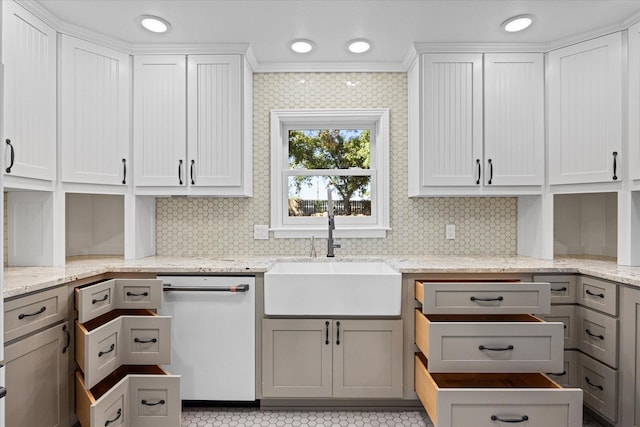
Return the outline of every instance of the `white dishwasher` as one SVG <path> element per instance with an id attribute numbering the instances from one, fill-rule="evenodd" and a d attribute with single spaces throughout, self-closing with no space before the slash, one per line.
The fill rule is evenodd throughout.
<path id="1" fill-rule="evenodd" d="M 170 373 L 181 375 L 181 400 L 223 401 L 255 401 L 255 278 L 251 276 L 158 276 L 163 282 L 163 302 L 160 314 L 172 317 L 172 364 L 165 366 Z"/>

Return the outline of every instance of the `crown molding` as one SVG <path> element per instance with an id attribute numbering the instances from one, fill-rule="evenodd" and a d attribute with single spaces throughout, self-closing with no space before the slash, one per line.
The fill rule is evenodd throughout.
<path id="1" fill-rule="evenodd" d="M 406 70 L 401 62 L 262 62 L 253 70 L 257 73 L 298 72 L 405 72 Z"/>
<path id="2" fill-rule="evenodd" d="M 248 43 L 192 44 L 133 44 L 129 46 L 132 54 L 207 54 L 247 54 L 249 47 Z"/>
<path id="3" fill-rule="evenodd" d="M 413 48 L 418 53 L 438 53 L 442 52 L 459 53 L 463 52 L 470 53 L 507 53 L 511 52 L 522 53 L 544 53 L 547 49 L 547 45 L 543 43 L 454 43 L 425 43 L 419 42 L 413 44 Z"/>

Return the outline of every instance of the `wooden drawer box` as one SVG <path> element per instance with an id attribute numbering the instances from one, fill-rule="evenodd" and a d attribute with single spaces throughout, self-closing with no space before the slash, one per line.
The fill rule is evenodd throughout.
<path id="1" fill-rule="evenodd" d="M 563 355 L 563 323 L 547 323 L 535 316 L 523 314 L 507 315 L 426 315 L 415 309 L 415 341 L 418 347 L 429 360 L 429 368 L 431 372 L 555 372 L 562 371 Z"/>
<path id="2" fill-rule="evenodd" d="M 78 418 L 82 427 L 124 426 L 133 427 L 179 427 L 181 422 L 181 405 L 179 385 L 179 376 L 169 375 L 157 366 L 145 366 L 135 367 L 127 366 L 119 369 L 107 378 L 92 388 L 86 388 L 81 374 L 78 370 L 75 375 L 76 387 L 76 410 Z"/>
<path id="3" fill-rule="evenodd" d="M 500 425 L 504 422 L 511 423 L 523 422 L 528 427 L 582 427 L 582 389 L 564 389 L 544 375 L 533 373 L 505 374 L 498 373 L 470 374 L 466 373 L 432 374 L 427 370 L 427 362 L 423 355 L 417 354 L 415 358 L 415 385 L 416 391 L 435 427 L 459 427 L 463 426 L 486 427 Z"/>
<path id="4" fill-rule="evenodd" d="M 618 320 L 609 316 L 584 307 L 578 307 L 579 314 L 578 335 L 578 348 L 585 353 L 613 368 L 617 368 L 618 364 L 617 342 L 618 336 Z"/>
<path id="5" fill-rule="evenodd" d="M 502 282 L 439 282 L 415 281 L 415 298 L 422 303 L 422 311 L 426 314 L 511 314 L 548 313 L 550 309 L 550 285 L 546 283 Z"/>
<path id="6" fill-rule="evenodd" d="M 171 317 L 165 316 L 158 316 L 147 310 L 129 310 L 123 311 L 115 310 L 101 317 L 82 324 L 76 321 L 75 327 L 76 347 L 76 360 L 84 376 L 84 382 L 87 387 L 91 388 L 117 368 L 123 365 L 145 365 L 168 364 L 171 360 Z"/>
<path id="7" fill-rule="evenodd" d="M 615 423 L 617 419 L 617 400 L 618 374 L 615 370 L 610 368 L 590 357 L 580 353 L 578 356 L 578 375 L 579 385 L 584 391 L 584 403 L 611 421 Z"/>
<path id="8" fill-rule="evenodd" d="M 75 306 L 78 312 L 78 322 L 83 323 L 116 309 L 156 309 L 160 308 L 162 296 L 162 281 L 155 279 L 111 279 L 99 283 L 75 289 Z"/>
<path id="9" fill-rule="evenodd" d="M 68 318 L 68 291 L 66 286 L 62 286 L 37 293 L 8 300 L 4 304 L 4 339 L 5 343 L 11 341 L 34 331 L 48 326 Z"/>
<path id="10" fill-rule="evenodd" d="M 618 286 L 614 283 L 581 275 L 579 279 L 579 291 L 577 295 L 577 302 L 582 305 L 615 316 L 618 314 Z"/>

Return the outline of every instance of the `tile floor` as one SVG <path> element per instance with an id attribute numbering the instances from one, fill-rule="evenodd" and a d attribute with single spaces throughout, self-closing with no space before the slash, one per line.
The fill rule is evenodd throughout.
<path id="1" fill-rule="evenodd" d="M 434 427 L 427 416 L 423 411 L 334 411 L 330 410 L 322 411 L 263 411 L 253 408 L 184 408 L 182 415 L 182 427 L 327 427 L 354 427 L 358 426 L 403 427 Z M 601 425 L 585 415 L 583 427 L 601 427 Z"/>

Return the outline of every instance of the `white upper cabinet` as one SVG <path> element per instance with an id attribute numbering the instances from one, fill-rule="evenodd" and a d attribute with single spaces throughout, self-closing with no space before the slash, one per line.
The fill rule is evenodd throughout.
<path id="1" fill-rule="evenodd" d="M 127 184 L 131 181 L 130 173 L 131 169 L 129 149 L 130 127 L 130 58 L 127 54 L 72 37 L 62 35 L 62 57 L 61 74 L 62 78 L 61 103 L 61 168 L 63 182 L 122 185 Z"/>
<path id="2" fill-rule="evenodd" d="M 409 196 L 539 193 L 544 182 L 543 59 L 541 54 L 486 54 L 474 53 L 422 54 L 416 65 L 409 72 Z"/>
<path id="3" fill-rule="evenodd" d="M 33 178 L 40 180 L 54 181 L 56 177 L 56 32 L 45 23 L 12 1 L 2 1 L 2 61 L 4 65 L 4 128 L 5 164 L 3 168 L 7 178 L 4 186 L 14 186 L 13 177 Z"/>
<path id="4" fill-rule="evenodd" d="M 621 169 L 622 121 L 622 34 L 618 32 L 553 51 L 548 54 L 548 82 L 549 100 L 548 104 L 549 130 L 549 184 L 583 184 L 622 181 Z"/>
<path id="5" fill-rule="evenodd" d="M 251 78 L 250 73 L 243 65 L 242 55 L 139 55 L 134 58 L 134 124 L 135 184 L 137 194 L 156 194 L 160 195 L 179 194 L 237 196 L 249 196 L 251 189 L 251 166 L 249 153 L 251 141 L 250 135 L 251 95 L 250 84 L 244 80 Z"/>
<path id="6" fill-rule="evenodd" d="M 629 56 L 629 148 L 629 171 L 631 180 L 640 180 L 640 22 L 629 28 L 628 36 Z"/>

